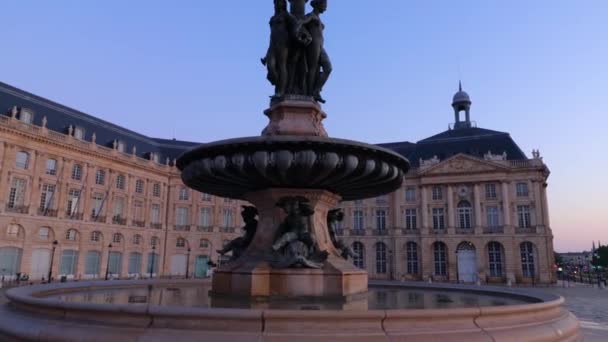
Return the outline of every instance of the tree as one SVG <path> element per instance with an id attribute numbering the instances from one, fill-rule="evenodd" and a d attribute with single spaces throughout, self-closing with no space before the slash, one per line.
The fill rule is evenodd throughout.
<path id="1" fill-rule="evenodd" d="M 604 268 L 608 268 L 608 246 L 601 246 L 595 250 L 598 257 L 594 257 L 592 263 L 595 266 L 600 266 Z"/>
<path id="2" fill-rule="evenodd" d="M 564 261 L 562 257 L 559 253 L 554 252 L 554 254 L 555 264 L 559 267 L 565 266 L 564 265 Z"/>

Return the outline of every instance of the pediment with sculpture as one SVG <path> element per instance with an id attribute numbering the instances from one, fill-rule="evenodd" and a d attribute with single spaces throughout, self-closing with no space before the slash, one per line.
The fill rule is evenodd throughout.
<path id="1" fill-rule="evenodd" d="M 458 174 L 467 173 L 492 172 L 508 171 L 508 167 L 498 164 L 500 163 L 480 159 L 463 154 L 459 154 L 444 160 L 443 160 L 425 169 L 420 171 L 420 175 Z"/>

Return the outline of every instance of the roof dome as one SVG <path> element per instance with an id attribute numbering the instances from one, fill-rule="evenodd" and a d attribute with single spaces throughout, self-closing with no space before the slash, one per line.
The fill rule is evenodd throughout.
<path id="1" fill-rule="evenodd" d="M 471 104 L 471 100 L 470 97 L 468 93 L 462 90 L 462 85 L 460 81 L 459 84 L 459 91 L 454 95 L 453 100 L 453 105 L 464 104 Z"/>

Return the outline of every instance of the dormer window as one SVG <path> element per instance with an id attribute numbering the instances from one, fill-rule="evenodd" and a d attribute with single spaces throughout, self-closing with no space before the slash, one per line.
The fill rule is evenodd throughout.
<path id="1" fill-rule="evenodd" d="M 127 146 L 125 142 L 123 141 L 118 140 L 117 143 L 117 150 L 120 152 L 125 153 L 126 151 Z"/>
<path id="2" fill-rule="evenodd" d="M 85 136 L 85 132 L 84 128 L 77 126 L 74 128 L 74 132 L 73 134 L 74 138 L 81 140 L 84 140 Z"/>
<path id="3" fill-rule="evenodd" d="M 29 110 L 25 109 L 21 109 L 19 117 L 19 120 L 23 122 L 28 124 L 32 124 L 33 122 L 33 113 Z"/>
<path id="4" fill-rule="evenodd" d="M 151 154 L 150 152 L 150 160 L 151 160 L 156 163 L 160 163 L 160 155 L 157 153 L 152 152 Z"/>

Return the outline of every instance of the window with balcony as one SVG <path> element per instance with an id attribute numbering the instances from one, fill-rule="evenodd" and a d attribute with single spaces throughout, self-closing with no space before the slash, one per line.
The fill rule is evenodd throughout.
<path id="1" fill-rule="evenodd" d="M 53 175 L 53 176 L 57 174 L 57 160 L 53 159 L 48 159 L 46 162 L 46 168 L 45 173 L 48 175 Z"/>
<path id="2" fill-rule="evenodd" d="M 417 229 L 417 210 L 415 209 L 406 209 L 405 212 L 405 219 L 406 229 L 411 230 L 413 230 Z"/>
<path id="3" fill-rule="evenodd" d="M 72 180 L 80 181 L 82 178 L 82 172 L 83 174 L 82 166 L 79 164 L 74 164 L 72 168 L 72 172 L 71 176 Z"/>
<path id="4" fill-rule="evenodd" d="M 189 218 L 189 208 L 183 207 L 178 207 L 176 211 L 176 225 L 179 226 L 188 226 L 190 225 Z"/>
<path id="5" fill-rule="evenodd" d="M 211 222 L 211 208 L 200 208 L 199 225 L 199 226 L 204 227 L 209 227 L 212 225 Z"/>
<path id="6" fill-rule="evenodd" d="M 208 202 L 212 201 L 212 197 L 211 195 L 206 193 L 202 193 L 201 196 L 201 200 L 207 202 Z"/>
<path id="7" fill-rule="evenodd" d="M 376 228 L 379 232 L 383 232 L 386 231 L 386 211 L 384 210 L 376 210 Z"/>
<path id="8" fill-rule="evenodd" d="M 445 217 L 444 208 L 432 208 L 433 227 L 436 231 L 437 230 L 445 229 Z"/>
<path id="9" fill-rule="evenodd" d="M 443 188 L 440 186 L 434 186 L 432 189 L 432 200 L 435 201 L 443 200 Z"/>
<path id="10" fill-rule="evenodd" d="M 94 193 L 92 199 L 92 218 L 96 218 L 100 216 L 105 197 L 104 194 L 100 193 Z"/>
<path id="11" fill-rule="evenodd" d="M 486 199 L 495 199 L 497 198 L 497 194 L 496 185 L 497 184 L 491 183 L 485 185 L 485 193 Z"/>
<path id="12" fill-rule="evenodd" d="M 229 209 L 225 208 L 224 210 L 223 208 L 223 227 L 232 227 L 234 226 L 233 217 L 233 213 L 231 209 Z"/>
<path id="13" fill-rule="evenodd" d="M 29 157 L 30 157 L 29 153 L 23 151 L 19 151 L 16 155 L 16 160 L 15 164 L 16 168 L 21 169 L 28 169 L 29 163 Z"/>
<path id="14" fill-rule="evenodd" d="M 416 189 L 413 187 L 407 187 L 405 193 L 405 198 L 406 202 L 415 202 L 416 200 Z"/>
<path id="15" fill-rule="evenodd" d="M 114 200 L 114 204 L 113 213 L 114 223 L 121 223 L 122 220 L 125 216 L 124 212 L 125 206 L 125 199 L 122 197 L 115 197 Z"/>
<path id="16" fill-rule="evenodd" d="M 153 224 L 159 224 L 160 222 L 160 205 L 158 204 L 152 204 L 151 207 L 150 216 L 151 221 L 149 221 Z"/>
<path id="17" fill-rule="evenodd" d="M 104 170 L 99 169 L 96 171 L 95 184 L 98 185 L 105 185 L 106 173 Z"/>
<path id="18" fill-rule="evenodd" d="M 26 180 L 19 178 L 14 178 L 12 182 L 7 203 L 8 208 L 14 209 L 15 208 L 21 208 L 24 204 L 26 188 Z"/>
<path id="19" fill-rule="evenodd" d="M 81 193 L 82 192 L 78 189 L 70 189 L 68 193 L 67 206 L 67 213 L 69 216 L 73 216 L 78 213 L 79 202 Z"/>
<path id="20" fill-rule="evenodd" d="M 472 209 L 471 204 L 467 201 L 461 201 L 458 205 L 457 211 L 458 211 L 459 224 L 459 228 L 466 229 L 468 229 L 472 228 Z"/>
<path id="21" fill-rule="evenodd" d="M 45 211 L 52 208 L 52 205 L 56 189 L 56 185 L 52 184 L 43 184 L 41 188 L 40 209 L 41 211 Z"/>
<path id="22" fill-rule="evenodd" d="M 526 205 L 518 205 L 517 208 L 518 220 L 518 224 L 519 228 L 529 228 L 532 226 L 531 219 L 531 213 L 530 206 Z"/>
<path id="23" fill-rule="evenodd" d="M 353 229 L 359 231 L 360 231 L 364 230 L 364 226 L 363 211 L 361 210 L 354 210 L 353 213 Z"/>
<path id="24" fill-rule="evenodd" d="M 487 222 L 487 226 L 491 228 L 499 227 L 500 226 L 499 217 L 499 208 L 496 206 L 488 206 L 486 208 Z"/>
<path id="25" fill-rule="evenodd" d="M 143 202 L 139 201 L 134 201 L 133 206 L 133 213 L 134 225 L 139 226 L 143 226 L 144 216 L 143 206 Z"/>
<path id="26" fill-rule="evenodd" d="M 528 183 L 521 182 L 516 184 L 516 193 L 517 197 L 527 197 L 529 196 L 529 192 Z"/>

